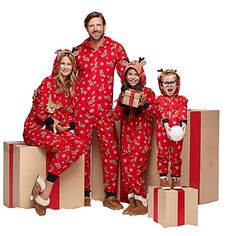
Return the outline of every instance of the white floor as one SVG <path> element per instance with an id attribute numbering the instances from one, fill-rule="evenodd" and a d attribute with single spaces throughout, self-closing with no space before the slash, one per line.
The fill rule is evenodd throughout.
<path id="1" fill-rule="evenodd" d="M 199 222 L 198 226 L 185 225 L 178 227 L 163 228 L 160 224 L 155 223 L 152 219 L 145 216 L 132 216 L 123 215 L 121 211 L 114 211 L 107 208 L 103 207 L 101 202 L 97 201 L 92 201 L 92 207 L 84 207 L 76 209 L 66 209 L 54 210 L 48 209 L 46 216 L 40 217 L 35 213 L 34 209 L 30 209 L 8 208 L 4 206 L 0 207 L 1 222 L 0 233 L 4 232 L 8 235 L 31 235 L 35 236 L 42 235 L 67 235 L 79 235 L 87 233 L 87 235 L 138 235 L 155 234 L 162 235 L 171 235 L 178 234 L 182 236 L 187 235 L 218 235 L 224 233 L 226 228 L 231 230 L 233 233 L 233 218 L 229 216 L 229 209 L 220 201 L 208 204 L 198 206 Z"/>

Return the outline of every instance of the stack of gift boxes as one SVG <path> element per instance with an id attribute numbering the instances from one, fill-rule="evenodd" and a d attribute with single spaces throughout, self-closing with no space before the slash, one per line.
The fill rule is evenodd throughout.
<path id="1" fill-rule="evenodd" d="M 155 134 L 155 120 L 153 125 L 152 149 L 150 154 L 149 165 L 146 172 L 146 180 L 148 195 L 148 216 L 165 227 L 187 224 L 197 225 L 197 205 L 200 204 L 213 202 L 218 200 L 218 172 L 219 126 L 219 110 L 188 110 L 188 126 L 184 141 L 182 156 L 183 161 L 181 183 L 184 187 L 183 190 L 161 190 L 159 187 L 159 178 L 156 168 L 156 160 L 157 152 Z M 42 149 L 25 145 L 21 142 L 4 142 L 4 204 L 9 207 L 19 207 L 28 208 L 32 207 L 32 203 L 29 198 L 36 177 L 38 173 L 45 174 L 51 157 L 51 153 L 45 153 Z M 51 197 L 53 205 L 49 206 L 54 209 L 67 208 L 74 208 L 83 206 L 84 186 L 84 160 L 83 157 L 64 173 L 55 184 Z M 102 161 L 96 135 L 93 138 L 91 165 L 91 192 L 93 200 L 99 200 L 103 201 L 104 197 L 103 174 Z M 121 176 L 120 174 L 118 195 L 121 201 L 126 202 L 127 197 L 121 182 Z M 118 136 L 121 127 L 117 122 L 117 126 Z"/>
<path id="2" fill-rule="evenodd" d="M 153 123 L 153 128 L 152 147 L 149 159 L 149 164 L 146 173 L 146 182 L 148 194 L 148 216 L 153 218 L 153 220 L 161 224 L 165 227 L 170 226 L 176 226 L 184 224 L 188 224 L 197 225 L 197 208 L 198 204 L 210 203 L 218 200 L 219 156 L 219 110 L 188 110 L 188 127 L 185 135 L 182 156 L 183 161 L 181 183 L 184 187 L 183 190 L 161 190 L 158 188 L 159 184 L 159 176 L 156 167 L 156 159 L 157 153 L 155 133 L 155 120 Z M 104 196 L 103 188 L 102 161 L 99 150 L 96 135 L 94 135 L 93 144 L 92 163 L 95 168 L 92 168 L 92 198 L 96 200 L 103 200 Z M 120 174 L 119 189 L 119 197 L 121 201 L 128 202 L 126 193 L 122 185 Z M 118 122 L 117 127 L 118 135 L 121 128 Z M 159 205 L 162 207 L 153 207 Z"/>

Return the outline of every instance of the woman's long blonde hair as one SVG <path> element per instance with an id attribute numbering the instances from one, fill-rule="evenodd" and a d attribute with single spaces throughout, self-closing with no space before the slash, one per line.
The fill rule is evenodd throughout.
<path id="1" fill-rule="evenodd" d="M 68 50 L 69 51 L 65 50 L 67 51 L 61 53 L 58 59 L 57 71 L 55 79 L 56 87 L 57 85 L 58 92 L 66 92 L 64 93 L 68 96 L 73 96 L 74 94 L 75 87 L 77 78 L 76 75 L 76 71 L 77 71 L 75 58 L 73 54 Z M 70 75 L 69 74 L 67 78 L 64 82 L 64 79 L 60 72 L 60 66 L 61 62 L 64 57 L 68 57 L 72 65 L 72 71 Z"/>

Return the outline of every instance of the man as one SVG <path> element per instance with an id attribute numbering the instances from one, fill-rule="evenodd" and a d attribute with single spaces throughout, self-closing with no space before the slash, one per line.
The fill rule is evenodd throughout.
<path id="1" fill-rule="evenodd" d="M 76 88 L 76 92 L 78 97 L 77 104 L 78 115 L 77 134 L 85 139 L 90 150 L 92 140 L 92 130 L 95 128 L 97 132 L 100 150 L 103 161 L 103 168 L 104 190 L 106 194 L 103 205 L 112 209 L 122 209 L 123 207 L 116 197 L 117 193 L 118 161 L 118 140 L 114 121 L 112 117 L 113 89 L 114 75 L 115 67 L 120 78 L 124 70 L 121 61 L 127 57 L 125 50 L 122 45 L 114 41 L 110 38 L 104 35 L 106 27 L 106 22 L 104 16 L 98 12 L 92 12 L 84 19 L 84 25 L 90 37 L 81 44 L 73 49 L 79 51 L 76 60 L 78 67 L 78 80 Z M 85 205 L 90 207 L 90 192 L 91 188 L 90 181 L 90 151 L 88 151 L 88 154 L 85 158 Z"/>

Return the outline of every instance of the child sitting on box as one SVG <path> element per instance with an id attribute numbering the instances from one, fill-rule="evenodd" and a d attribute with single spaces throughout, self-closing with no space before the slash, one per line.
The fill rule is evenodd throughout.
<path id="1" fill-rule="evenodd" d="M 86 145 L 83 139 L 75 135 L 74 128 L 75 97 L 74 91 L 76 80 L 76 69 L 75 54 L 67 50 L 57 51 L 58 66 L 57 66 L 56 75 L 47 77 L 43 80 L 37 91 L 38 94 L 35 98 L 30 112 L 25 121 L 23 134 L 24 140 L 27 145 L 37 146 L 42 148 L 47 151 L 52 152 L 54 155 L 51 161 L 46 180 L 39 174 L 33 187 L 31 199 L 35 201 L 35 211 L 41 216 L 46 214 L 46 209 L 50 202 L 50 194 L 56 180 L 63 172 L 79 159 L 82 155 L 86 153 Z M 53 104 L 57 104 L 54 108 L 53 110 Z M 55 128 L 57 132 L 55 134 L 54 130 Z M 62 123 L 61 117 L 63 117 L 63 121 Z"/>
<path id="2" fill-rule="evenodd" d="M 154 113 L 157 114 L 156 133 L 156 140 L 158 152 L 157 157 L 157 170 L 160 176 L 160 187 L 163 189 L 171 189 L 171 186 L 167 177 L 168 173 L 168 165 L 170 160 L 170 164 L 172 183 L 172 188 L 175 189 L 181 189 L 180 179 L 181 175 L 181 167 L 182 163 L 181 156 L 183 141 L 184 136 L 187 123 L 187 104 L 188 100 L 183 96 L 178 95 L 180 87 L 180 78 L 176 71 L 171 69 L 163 70 L 162 69 L 158 71 L 162 73 L 158 77 L 159 88 L 162 94 L 156 98 L 155 102 L 155 106 Z"/>
<path id="3" fill-rule="evenodd" d="M 145 184 L 145 178 L 143 174 L 147 167 L 149 153 L 151 148 L 152 126 L 152 112 L 155 95 L 152 89 L 145 87 L 146 82 L 146 78 L 143 67 L 146 63 L 141 57 L 140 60 L 129 62 L 128 58 L 122 62 L 126 67 L 124 71 L 123 79 L 123 83 L 119 97 L 117 101 L 117 104 L 114 110 L 114 116 L 116 120 L 121 120 L 122 127 L 121 138 L 121 165 L 122 183 L 127 193 L 130 204 L 123 212 L 123 214 L 136 215 L 142 215 L 147 213 L 147 208 Z M 135 107 L 124 104 L 124 95 L 126 90 L 131 89 L 141 94 L 139 103 L 137 108 Z"/>

